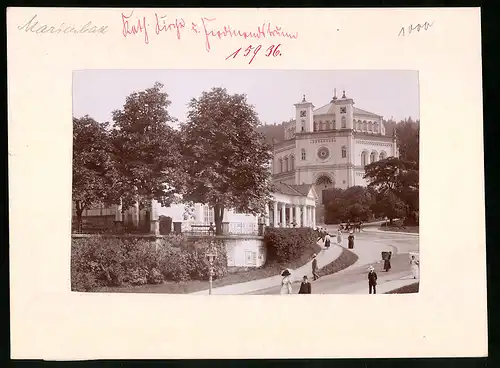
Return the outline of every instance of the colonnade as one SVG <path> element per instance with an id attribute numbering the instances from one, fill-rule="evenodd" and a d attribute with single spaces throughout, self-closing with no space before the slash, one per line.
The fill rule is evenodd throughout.
<path id="1" fill-rule="evenodd" d="M 267 207 L 266 226 L 279 227 L 293 227 L 294 222 L 297 227 L 309 227 L 316 228 L 315 215 L 315 206 L 307 205 L 301 205 L 285 203 L 277 201 L 272 201 Z"/>

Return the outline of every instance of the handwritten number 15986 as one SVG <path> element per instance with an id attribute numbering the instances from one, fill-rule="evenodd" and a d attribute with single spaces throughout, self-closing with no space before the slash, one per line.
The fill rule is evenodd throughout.
<path id="1" fill-rule="evenodd" d="M 262 48 L 262 45 L 255 46 L 249 45 L 244 51 L 242 56 L 247 57 L 252 54 L 251 58 L 248 63 L 251 64 L 256 56 L 258 55 Z M 280 49 L 281 44 L 276 45 L 272 45 L 265 50 L 265 56 L 268 57 L 273 56 L 271 57 L 282 56 Z M 227 55 L 226 60 L 230 58 L 235 58 L 244 49 L 241 47 L 228 56 Z"/>

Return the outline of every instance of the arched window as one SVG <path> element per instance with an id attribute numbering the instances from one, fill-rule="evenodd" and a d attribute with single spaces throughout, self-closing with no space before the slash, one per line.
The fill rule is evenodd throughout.
<path id="1" fill-rule="evenodd" d="M 295 166 L 295 159 L 294 155 L 291 155 L 290 158 L 290 170 L 294 170 Z"/>
<path id="2" fill-rule="evenodd" d="M 346 118 L 347 117 L 343 116 L 341 118 L 341 127 L 342 129 L 346 128 Z"/>
<path id="3" fill-rule="evenodd" d="M 318 131 L 318 124 L 315 120 L 314 123 L 314 129 L 313 127 L 314 131 Z"/>
<path id="4" fill-rule="evenodd" d="M 341 151 L 341 156 L 342 158 L 346 158 L 347 154 L 347 151 L 346 146 L 342 146 Z"/>
<path id="5" fill-rule="evenodd" d="M 306 160 L 306 151 L 305 149 L 301 149 L 301 160 Z"/>
<path id="6" fill-rule="evenodd" d="M 368 153 L 365 151 L 364 150 L 361 154 L 361 164 L 363 167 L 367 165 L 368 163 Z"/>
<path id="7" fill-rule="evenodd" d="M 319 122 L 320 128 L 320 130 L 325 130 L 324 127 L 324 122 L 322 121 Z"/>
<path id="8" fill-rule="evenodd" d="M 304 132 L 305 130 L 305 120 L 301 120 L 301 131 Z"/>
<path id="9" fill-rule="evenodd" d="M 289 162 L 288 157 L 285 157 L 284 161 L 285 171 L 289 171 Z"/>
<path id="10" fill-rule="evenodd" d="M 379 131 L 378 126 L 379 126 L 378 122 L 375 122 L 374 125 L 373 129 L 375 133 L 378 133 Z"/>
<path id="11" fill-rule="evenodd" d="M 331 128 L 330 123 L 331 122 L 327 120 L 325 123 L 326 127 L 326 130 L 330 130 Z"/>
<path id="12" fill-rule="evenodd" d="M 363 125 L 362 129 L 363 131 L 367 131 L 367 122 L 365 121 L 363 121 Z"/>
<path id="13" fill-rule="evenodd" d="M 283 159 L 281 158 L 280 157 L 279 162 L 280 173 L 284 172 L 284 168 L 283 166 L 284 162 L 283 164 Z"/>
<path id="14" fill-rule="evenodd" d="M 383 151 L 381 152 L 380 152 L 379 156 L 379 160 L 384 160 L 387 156 L 385 152 Z"/>
<path id="15" fill-rule="evenodd" d="M 372 123 L 370 120 L 368 123 L 368 131 L 371 131 L 369 132 L 373 131 L 372 127 Z"/>
<path id="16" fill-rule="evenodd" d="M 371 163 L 375 162 L 377 157 L 377 154 L 374 150 L 370 155 L 370 163 Z"/>

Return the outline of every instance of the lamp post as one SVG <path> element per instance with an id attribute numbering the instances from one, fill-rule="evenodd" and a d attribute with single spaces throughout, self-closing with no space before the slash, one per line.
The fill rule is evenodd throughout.
<path id="1" fill-rule="evenodd" d="M 217 254 L 217 250 L 214 243 L 210 241 L 210 244 L 205 256 L 206 258 L 209 269 L 209 295 L 213 294 L 212 293 L 212 285 L 214 270 L 214 262 L 216 258 Z"/>

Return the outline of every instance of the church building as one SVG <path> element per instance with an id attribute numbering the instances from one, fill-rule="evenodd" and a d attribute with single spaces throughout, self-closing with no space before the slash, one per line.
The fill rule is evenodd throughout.
<path id="1" fill-rule="evenodd" d="M 273 182 L 278 183 L 285 183 L 291 185 L 299 185 L 308 184 L 313 185 L 318 196 L 319 204 L 316 209 L 318 222 L 323 218 L 323 191 L 336 187 L 343 189 L 354 186 L 365 186 L 369 184 L 363 178 L 365 165 L 391 156 L 398 157 L 398 149 L 395 136 L 387 136 L 385 130 L 382 116 L 356 107 L 352 98 L 346 96 L 344 90 L 341 98 L 337 98 L 335 90 L 333 97 L 329 103 L 317 109 L 312 102 L 307 101 L 305 95 L 301 102 L 295 104 L 295 119 L 285 124 L 285 140 L 274 145 L 273 170 Z"/>

